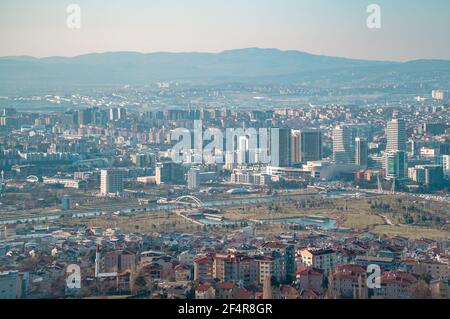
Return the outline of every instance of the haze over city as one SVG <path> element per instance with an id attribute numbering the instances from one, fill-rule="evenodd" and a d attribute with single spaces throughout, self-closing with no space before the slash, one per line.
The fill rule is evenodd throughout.
<path id="1" fill-rule="evenodd" d="M 219 52 L 225 50 L 250 47 L 273 48 L 304 51 L 315 54 L 363 59 L 404 61 L 418 59 L 450 59 L 450 44 L 448 40 L 450 25 L 448 14 L 450 3 L 444 0 L 426 1 L 417 0 L 377 1 L 381 9 L 382 28 L 374 30 L 366 27 L 367 12 L 365 8 L 373 2 L 356 0 L 343 1 L 321 0 L 316 1 L 282 0 L 253 0 L 247 1 L 231 0 L 168 0 L 96 1 L 80 0 L 75 2 L 54 0 L 33 1 L 19 0 L 15 1 L 3 1 L 0 5 L 0 56 L 27 55 L 37 57 L 60 56 L 74 56 L 93 52 L 134 51 L 146 53 L 163 51 L 172 52 Z M 81 28 L 74 30 L 66 27 L 67 14 L 66 9 L 72 2 L 81 7 Z"/>
<path id="2" fill-rule="evenodd" d="M 450 3 L 446 0 L 425 1 L 413 0 L 342 1 L 328 0 L 216 0 L 40 1 L 0 1 L 0 300 L 80 299 L 80 307 L 67 307 L 64 311 L 89 313 L 84 306 L 84 299 L 139 300 L 150 311 L 162 310 L 166 316 L 214 317 L 219 316 L 305 314 L 309 306 L 319 318 L 324 308 L 335 313 L 364 315 L 373 305 L 360 311 L 353 307 L 385 299 L 428 299 L 430 304 L 410 302 L 407 311 L 417 304 L 431 314 L 440 301 L 450 300 L 450 41 Z M 130 317 L 135 308 L 114 301 Z M 376 311 L 386 311 L 384 304 L 377 303 Z M 7 304 L 2 309 L 23 310 Z M 337 298 L 347 301 L 331 305 Z M 66 312 L 51 311 L 61 317 Z M 398 307 L 406 317 L 405 307 Z"/>

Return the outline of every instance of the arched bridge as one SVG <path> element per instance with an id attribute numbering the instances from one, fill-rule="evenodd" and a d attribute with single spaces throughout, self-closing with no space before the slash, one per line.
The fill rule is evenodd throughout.
<path id="1" fill-rule="evenodd" d="M 204 203 L 199 199 L 197 197 L 188 195 L 189 196 L 182 196 L 175 199 L 173 203 L 179 204 L 192 205 L 199 207 L 203 207 L 204 205 Z"/>

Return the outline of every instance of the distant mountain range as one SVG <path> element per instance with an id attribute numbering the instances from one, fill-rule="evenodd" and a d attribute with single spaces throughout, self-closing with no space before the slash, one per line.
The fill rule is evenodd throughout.
<path id="1" fill-rule="evenodd" d="M 282 83 L 309 82 L 313 85 L 333 86 L 361 82 L 365 84 L 375 83 L 390 77 L 404 80 L 420 78 L 424 81 L 443 80 L 450 78 L 450 60 L 419 60 L 407 62 L 371 61 L 315 55 L 297 51 L 284 51 L 273 49 L 248 48 L 214 53 L 151 53 L 121 52 L 88 54 L 75 57 L 51 57 L 38 59 L 24 56 L 0 58 L 0 91 L 19 89 L 25 90 L 58 88 L 69 89 L 73 87 L 88 87 L 131 84 L 136 85 L 148 84 L 158 81 L 178 80 L 198 84 L 243 83 Z"/>

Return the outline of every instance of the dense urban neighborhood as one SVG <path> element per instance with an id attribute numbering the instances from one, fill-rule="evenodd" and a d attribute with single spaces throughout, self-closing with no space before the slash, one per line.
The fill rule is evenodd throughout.
<path id="1" fill-rule="evenodd" d="M 423 96 L 396 96 L 387 106 L 375 101 L 366 105 L 324 104 L 277 108 L 263 99 L 253 98 L 251 105 L 244 105 L 249 91 L 239 93 L 244 107 L 216 107 L 203 99 L 197 103 L 206 107 L 182 106 L 168 109 L 163 103 L 188 95 L 202 94 L 216 99 L 229 93 L 229 88 L 200 92 L 174 87 L 174 83 L 159 83 L 162 107 L 145 107 L 147 99 L 142 91 L 127 87 L 110 94 L 55 96 L 50 95 L 2 101 L 17 106 L 3 108 L 0 119 L 0 162 L 1 170 L 0 219 L 0 298 L 92 298 L 213 299 L 390 299 L 431 298 L 446 299 L 450 297 L 449 261 L 450 255 L 450 123 L 447 91 L 436 89 Z M 30 105 L 47 105 L 43 111 L 23 108 L 24 101 Z"/>

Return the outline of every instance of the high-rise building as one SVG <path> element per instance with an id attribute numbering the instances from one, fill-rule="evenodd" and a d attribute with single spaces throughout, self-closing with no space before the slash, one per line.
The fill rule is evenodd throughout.
<path id="1" fill-rule="evenodd" d="M 109 111 L 109 120 L 113 121 L 122 120 L 126 119 L 126 109 L 124 108 L 110 108 Z"/>
<path id="2" fill-rule="evenodd" d="M 136 154 L 131 156 L 132 162 L 137 166 L 135 167 L 144 168 L 154 168 L 156 158 L 154 154 L 150 153 L 138 153 Z"/>
<path id="3" fill-rule="evenodd" d="M 187 178 L 188 188 L 191 189 L 195 189 L 199 188 L 200 184 L 200 170 L 198 169 L 192 168 L 194 169 L 190 169 L 187 174 Z"/>
<path id="4" fill-rule="evenodd" d="M 425 172 L 425 186 L 427 189 L 431 191 L 438 190 L 442 189 L 444 181 L 443 171 L 443 167 L 439 165 L 426 165 L 424 166 Z"/>
<path id="5" fill-rule="evenodd" d="M 386 179 L 404 179 L 408 174 L 408 170 L 406 158 L 406 151 L 390 151 L 385 154 L 385 159 Z"/>
<path id="6" fill-rule="evenodd" d="M 397 119 L 393 119 L 387 123 L 386 133 L 387 137 L 387 145 L 386 150 L 387 152 L 392 151 L 406 151 L 406 130 L 405 123 L 403 119 L 395 118 Z"/>
<path id="7" fill-rule="evenodd" d="M 299 160 L 300 162 L 305 163 L 309 161 L 318 161 L 322 159 L 322 132 L 318 130 L 302 130 L 300 133 L 300 145 L 299 149 L 300 153 Z"/>
<path id="8" fill-rule="evenodd" d="M 355 146 L 356 130 L 354 130 L 352 126 L 346 125 L 341 126 L 337 126 L 333 131 L 333 158 L 336 163 L 345 164 L 353 163 L 354 161 Z"/>
<path id="9" fill-rule="evenodd" d="M 78 124 L 81 125 L 87 125 L 92 123 L 92 109 L 86 109 L 82 110 L 79 110 L 78 113 Z"/>
<path id="10" fill-rule="evenodd" d="M 287 167 L 291 165 L 291 129 L 287 128 L 272 128 L 270 131 L 270 147 L 271 165 L 277 167 Z"/>
<path id="11" fill-rule="evenodd" d="M 414 181 L 425 186 L 426 190 L 431 191 L 439 190 L 443 188 L 444 182 L 444 178 L 443 167 L 440 165 L 416 165 L 416 166 L 408 169 L 409 177 Z"/>
<path id="12" fill-rule="evenodd" d="M 362 168 L 367 168 L 368 164 L 368 144 L 367 140 L 363 138 L 357 137 L 355 140 L 355 164 L 361 167 Z"/>
<path id="13" fill-rule="evenodd" d="M 441 155 L 440 163 L 442 164 L 443 168 L 443 170 L 444 176 L 448 178 L 450 175 L 450 155 Z"/>
<path id="14" fill-rule="evenodd" d="M 433 90 L 432 93 L 432 98 L 438 100 L 444 100 L 445 98 L 445 92 L 442 90 Z"/>
<path id="15" fill-rule="evenodd" d="M 155 178 L 158 185 L 165 183 L 172 184 L 185 183 L 184 176 L 184 169 L 182 165 L 177 163 L 171 162 L 165 162 L 163 163 L 157 163 L 156 165 Z"/>
<path id="16" fill-rule="evenodd" d="M 249 141 L 247 136 L 239 136 L 238 142 L 237 159 L 237 163 L 240 165 L 244 165 L 249 163 Z"/>
<path id="17" fill-rule="evenodd" d="M 294 131 L 293 129 L 291 137 L 291 163 L 300 163 L 300 140 L 301 132 L 299 131 Z"/>
<path id="18" fill-rule="evenodd" d="M 408 177 L 415 182 L 419 184 L 424 184 L 425 182 L 425 170 L 423 165 L 417 165 L 414 167 L 408 168 Z"/>
<path id="19" fill-rule="evenodd" d="M 114 169 L 110 169 L 106 170 L 101 170 L 101 183 L 100 190 L 101 194 L 105 196 L 112 195 L 116 195 L 122 193 L 124 188 L 124 184 L 123 180 L 124 176 L 124 172 L 122 170 Z"/>

